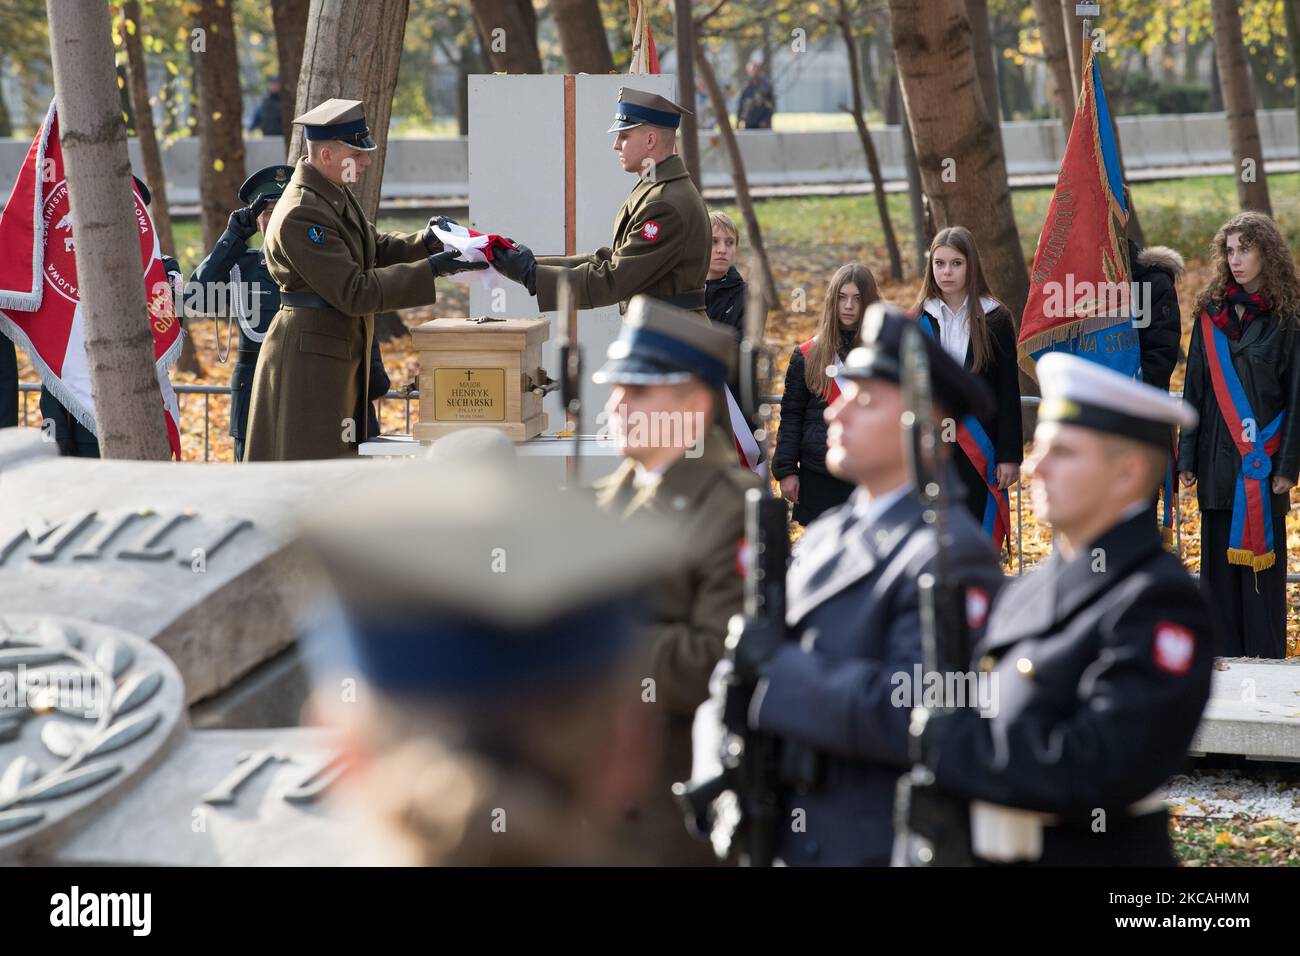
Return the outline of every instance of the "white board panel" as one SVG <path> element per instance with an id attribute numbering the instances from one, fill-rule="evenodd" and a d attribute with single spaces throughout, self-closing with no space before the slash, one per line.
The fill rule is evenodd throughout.
<path id="1" fill-rule="evenodd" d="M 564 76 L 489 75 L 469 77 L 469 178 L 470 226 L 506 235 L 529 246 L 537 256 L 564 254 Z M 636 182 L 635 174 L 624 173 L 613 149 L 614 134 L 606 133 L 614 118 L 618 89 L 626 84 L 673 98 L 676 84 L 672 75 L 634 77 L 579 75 L 575 85 L 576 251 L 581 254 L 612 243 L 614 216 Z M 591 383 L 589 375 L 603 364 L 608 346 L 617 336 L 621 320 L 616 306 L 580 312 L 579 333 L 585 369 L 582 393 L 584 434 L 595 433 L 611 389 Z M 489 297 L 475 286 L 470 291 L 471 316 L 538 317 L 536 300 L 514 284 L 508 284 L 503 309 L 494 311 Z M 552 376 L 560 371 L 555 343 L 560 333 L 554 312 L 544 314 L 552 324 L 551 336 L 543 351 L 543 361 Z M 589 481 L 618 463 L 616 458 L 605 456 L 584 461 L 583 478 Z M 552 432 L 563 428 L 563 411 L 556 391 L 544 403 Z"/>

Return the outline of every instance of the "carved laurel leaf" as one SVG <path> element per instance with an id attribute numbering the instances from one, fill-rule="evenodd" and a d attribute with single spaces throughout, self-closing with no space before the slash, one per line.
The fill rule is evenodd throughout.
<path id="1" fill-rule="evenodd" d="M 4 811 L 0 811 L 0 834 L 37 822 L 45 816 L 44 810 L 23 808 Z"/>
<path id="2" fill-rule="evenodd" d="M 110 673 L 115 679 L 131 665 L 134 655 L 130 648 L 123 642 L 109 637 L 100 644 L 95 653 L 95 661 L 102 668 Z"/>
<path id="3" fill-rule="evenodd" d="M 11 646 L 6 649 L 0 650 L 0 668 L 15 667 L 19 665 L 31 666 L 43 664 L 59 660 L 65 655 L 63 651 L 33 646 L 28 647 L 20 646 Z"/>
<path id="4" fill-rule="evenodd" d="M 55 756 L 65 758 L 71 755 L 88 737 L 90 733 L 89 729 L 66 721 L 47 721 L 41 728 L 41 741 L 49 752 Z"/>
<path id="5" fill-rule="evenodd" d="M 157 722 L 160 715 L 156 712 L 137 715 L 114 723 L 95 739 L 86 753 L 87 757 L 100 755 L 124 747 L 149 732 Z"/>
<path id="6" fill-rule="evenodd" d="M 18 717 L 0 718 L 0 742 L 3 742 L 16 736 L 21 728 L 21 721 Z"/>
<path id="7" fill-rule="evenodd" d="M 67 626 L 49 618 L 41 618 L 33 635 L 35 642 L 52 650 L 65 650 L 75 647 L 79 644 L 79 637 Z"/>
<path id="8" fill-rule="evenodd" d="M 101 762 L 49 776 L 39 782 L 23 799 L 23 803 L 65 796 L 96 784 L 121 770 L 121 763 Z"/>
<path id="9" fill-rule="evenodd" d="M 135 674 L 128 678 L 115 693 L 112 703 L 112 712 L 114 716 L 119 716 L 132 710 L 149 700 L 162 685 L 162 674 L 155 669 Z"/>
<path id="10" fill-rule="evenodd" d="M 12 797 L 38 777 L 40 772 L 38 765 L 30 758 L 25 755 L 20 755 L 12 761 L 0 776 L 0 802 Z"/>

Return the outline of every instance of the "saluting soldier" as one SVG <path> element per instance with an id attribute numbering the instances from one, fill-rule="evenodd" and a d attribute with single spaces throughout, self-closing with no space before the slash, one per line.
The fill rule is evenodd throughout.
<path id="1" fill-rule="evenodd" d="M 862 345 L 849 353 L 837 376 L 841 396 L 825 412 L 829 424 L 827 463 L 834 475 L 857 485 L 848 501 L 812 522 L 798 544 L 787 578 L 786 620 L 791 637 L 763 667 L 749 712 L 754 729 L 771 732 L 815 759 L 802 761 L 802 778 L 787 781 L 777 855 L 786 865 L 887 866 L 893 842 L 893 806 L 899 773 L 910 765 L 908 728 L 912 695 L 905 693 L 922 658 L 919 576 L 934 571 L 939 544 L 909 480 L 900 421 L 906 409 L 901 388 L 901 344 L 910 319 L 898 311 L 873 305 L 863 320 Z M 966 596 L 968 628 L 981 635 L 984 614 L 1003 581 L 996 553 L 967 511 L 954 507 L 949 513 L 946 570 Z M 992 397 L 983 382 L 963 370 L 932 338 L 924 337 L 937 413 L 953 420 L 988 409 Z M 955 471 L 949 470 L 950 488 L 961 487 Z"/>
<path id="2" fill-rule="evenodd" d="M 640 177 L 616 216 L 613 244 L 588 255 L 535 257 L 526 246 L 496 252 L 492 264 L 503 275 L 524 285 L 537 298 L 540 311 L 555 310 L 559 284 L 566 273 L 571 279 L 577 308 L 584 309 L 619 304 L 623 312 L 632 296 L 641 293 L 697 313 L 705 321 L 705 287 L 711 248 L 711 232 L 707 208 L 676 149 L 676 132 L 682 115 L 690 112 L 662 96 L 626 87 L 619 90 L 616 120 L 608 132 L 617 133 L 613 148 L 620 156 L 623 169 Z"/>
<path id="3" fill-rule="evenodd" d="M 666 748 L 651 796 L 632 813 L 625 835 L 648 862 L 670 865 L 715 864 L 710 848 L 689 836 L 670 790 L 674 782 L 691 777 L 691 727 L 696 709 L 708 698 L 708 678 L 722 656 L 729 618 L 743 609 L 743 581 L 736 562 L 744 534 L 744 493 L 759 484 L 751 472 L 738 466 L 730 438 L 712 422 L 735 355 L 734 336 L 680 310 L 644 295 L 631 301 L 619 339 L 609 347 L 609 359 L 592 379 L 614 385 L 606 409 L 614 437 L 621 443 L 624 462 L 612 475 L 595 483 L 600 507 L 624 517 L 649 516 L 676 529 L 677 553 L 665 564 L 662 579 L 649 593 L 650 622 L 645 631 L 646 657 L 655 688 L 654 702 L 665 718 Z"/>
<path id="4" fill-rule="evenodd" d="M 455 250 L 443 251 L 431 225 L 419 234 L 380 233 L 369 223 L 348 185 L 366 170 L 375 147 L 359 100 L 330 99 L 293 120 L 304 126 L 307 155 L 300 159 L 266 226 L 263 250 L 266 268 L 280 289 L 281 307 L 273 319 L 257 360 L 245 446 L 245 461 L 329 458 L 347 454 L 368 436 L 369 361 L 375 311 L 407 308 L 435 302 L 435 277 L 486 267 L 486 263 L 466 263 Z"/>
<path id="5" fill-rule="evenodd" d="M 340 786 L 370 825 L 356 847 L 366 863 L 433 865 L 558 865 L 634 862 L 611 843 L 627 803 L 642 796 L 657 748 L 650 711 L 641 699 L 636 608 L 646 584 L 672 557 L 666 530 L 602 514 L 585 496 L 549 491 L 511 467 L 509 443 L 480 457 L 464 447 L 434 463 L 414 463 L 403 473 L 320 503 L 308 524 L 306 542 L 338 593 L 341 614 L 314 629 L 317 688 L 312 707 L 319 719 L 344 728 L 352 774 Z M 354 700 L 341 702 L 338 679 L 360 679 Z"/>
<path id="6" fill-rule="evenodd" d="M 970 799 L 973 853 L 983 861 L 1048 865 L 1173 865 L 1167 815 L 1159 787 L 1182 766 L 1209 693 L 1212 671 L 1211 617 L 1181 561 L 1164 549 L 1148 508 L 1164 472 L 1171 426 L 1194 427 L 1197 414 L 1182 400 L 1075 356 L 1052 352 L 1037 363 L 1042 399 L 1032 455 L 1027 463 L 1036 515 L 1052 525 L 1055 551 L 1045 565 L 1010 585 L 993 609 L 987 632 L 974 652 L 979 669 L 997 676 L 997 710 L 989 716 L 970 709 L 916 713 L 914 728 L 937 785 Z"/>

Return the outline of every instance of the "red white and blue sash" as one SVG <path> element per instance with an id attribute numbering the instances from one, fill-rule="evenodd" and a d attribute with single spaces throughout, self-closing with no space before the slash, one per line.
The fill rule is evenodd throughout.
<path id="1" fill-rule="evenodd" d="M 827 381 L 827 389 L 824 395 L 822 396 L 828 406 L 833 404 L 840 398 L 840 389 L 835 378 L 828 376 Z M 815 337 L 806 341 L 799 346 L 799 350 L 804 358 L 805 364 L 808 362 L 810 351 L 817 337 Z"/>
<path id="2" fill-rule="evenodd" d="M 1272 465 L 1270 457 L 1280 447 L 1283 413 L 1279 413 L 1271 422 L 1260 428 L 1231 359 L 1227 338 L 1205 311 L 1201 314 L 1201 328 L 1212 384 L 1220 411 L 1242 459 L 1236 485 L 1227 558 L 1229 564 L 1244 565 L 1258 571 L 1274 566 L 1275 558 L 1270 505 Z"/>
<path id="3" fill-rule="evenodd" d="M 957 440 L 960 448 L 982 479 L 987 491 L 981 522 L 983 529 L 999 551 L 1004 548 L 1008 539 L 1010 524 L 1008 491 L 997 487 L 995 446 L 975 414 L 964 416 L 957 428 Z M 918 319 L 921 329 L 937 341 L 941 340 L 935 321 L 928 313 L 922 313 Z"/>

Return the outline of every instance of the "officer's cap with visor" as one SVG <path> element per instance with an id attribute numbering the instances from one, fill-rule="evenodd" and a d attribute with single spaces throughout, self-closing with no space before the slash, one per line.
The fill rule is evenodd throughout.
<path id="1" fill-rule="evenodd" d="M 980 416 L 991 414 L 995 405 L 992 393 L 984 382 L 964 369 L 945 351 L 937 340 L 922 331 L 915 318 L 896 306 L 886 303 L 874 303 L 866 309 L 862 324 L 861 345 L 849 352 L 843 364 L 833 370 L 837 377 L 856 379 L 879 379 L 898 384 L 902 381 L 902 345 L 904 335 L 910 331 L 919 332 L 927 354 L 933 400 L 949 415 L 959 419 L 973 413 Z"/>
<path id="2" fill-rule="evenodd" d="M 1170 447 L 1172 427 L 1192 428 L 1198 420 L 1197 412 L 1187 403 L 1159 389 L 1077 356 L 1059 352 L 1050 352 L 1038 360 L 1036 370 L 1042 396 L 1038 419 L 1039 423 L 1052 422 L 1083 427 L 1165 449 Z"/>
<path id="3" fill-rule="evenodd" d="M 246 205 L 251 205 L 264 195 L 268 196 L 273 200 L 278 199 L 285 189 L 293 174 L 294 168 L 288 165 L 278 164 L 259 169 L 246 179 L 239 189 L 239 199 Z"/>
<path id="4" fill-rule="evenodd" d="M 632 297 L 618 338 L 608 347 L 606 363 L 591 377 L 598 384 L 672 384 L 697 379 L 718 391 L 727 383 L 735 357 L 735 337 L 728 331 L 720 329 L 688 312 L 646 295 Z"/>
<path id="5" fill-rule="evenodd" d="M 372 137 L 364 113 L 364 105 L 361 101 L 331 98 L 292 120 L 296 124 L 303 125 L 306 139 L 310 141 L 336 141 L 358 150 L 367 151 L 375 150 L 377 146 Z"/>
<path id="6" fill-rule="evenodd" d="M 419 462 L 364 488 L 334 488 L 304 509 L 299 538 L 335 596 L 315 606 L 330 609 L 304 624 L 304 638 L 317 681 L 324 687 L 336 676 L 357 675 L 372 689 L 386 697 L 428 701 L 493 698 L 596 681 L 616 671 L 634 653 L 642 621 L 640 596 L 673 554 L 672 532 L 659 526 L 623 520 L 600 510 L 587 497 L 547 487 L 504 454 L 475 454 L 473 443 L 435 462 Z"/>
<path id="7" fill-rule="evenodd" d="M 644 125 L 656 126 L 676 130 L 679 126 L 682 115 L 692 115 L 690 111 L 663 96 L 630 88 L 624 87 L 619 89 L 615 122 L 607 132 L 616 132 Z"/>

